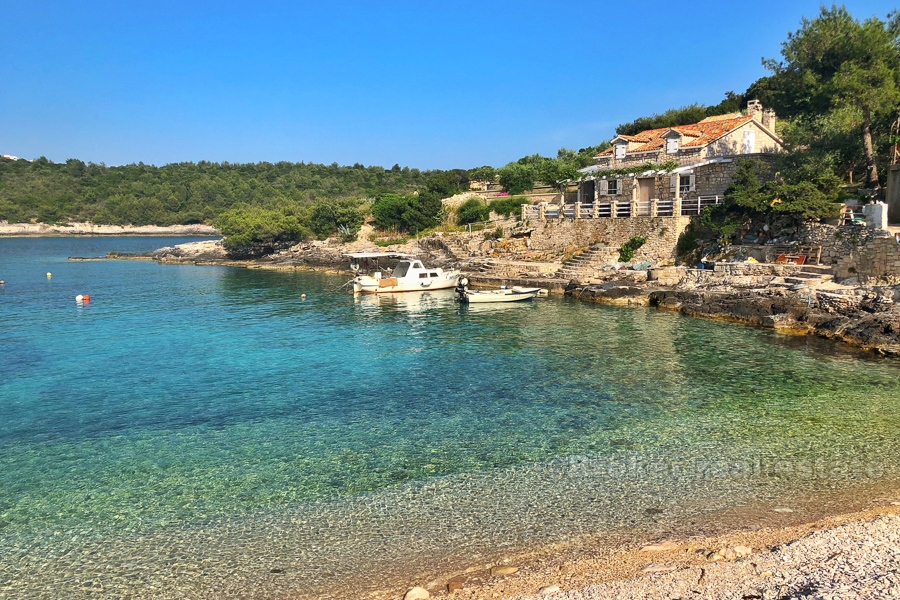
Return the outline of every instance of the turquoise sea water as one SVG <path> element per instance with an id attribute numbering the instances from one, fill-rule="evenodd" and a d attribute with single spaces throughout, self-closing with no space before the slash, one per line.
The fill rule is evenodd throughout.
<path id="1" fill-rule="evenodd" d="M 314 273 L 164 265 L 146 261 L 67 261 L 67 257 L 146 251 L 185 240 L 166 238 L 7 238 L 0 243 L 0 409 L 0 598 L 354 597 L 545 544 L 590 537 L 643 536 L 712 530 L 735 512 L 754 524 L 777 523 L 791 507 L 796 517 L 868 502 L 900 479 L 900 362 L 864 356 L 830 343 L 646 310 L 610 308 L 552 298 L 515 306 L 459 307 L 450 292 L 356 298 L 340 288 L 347 278 Z M 92 296 L 88 304 L 75 303 L 77 293 Z"/>

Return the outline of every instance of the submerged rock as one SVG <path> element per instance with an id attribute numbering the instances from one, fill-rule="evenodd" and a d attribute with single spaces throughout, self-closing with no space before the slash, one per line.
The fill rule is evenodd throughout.
<path id="1" fill-rule="evenodd" d="M 421 587 L 414 587 L 407 591 L 402 600 L 428 600 L 430 597 L 430 593 L 425 589 Z"/>

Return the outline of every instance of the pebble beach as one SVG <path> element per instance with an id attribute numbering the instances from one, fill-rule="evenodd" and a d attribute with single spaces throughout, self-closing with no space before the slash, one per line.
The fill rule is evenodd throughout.
<path id="1" fill-rule="evenodd" d="M 549 556 L 529 565 L 507 567 L 504 575 L 489 570 L 458 576 L 448 583 L 455 591 L 437 590 L 430 597 L 447 597 L 470 600 L 533 600 L 544 598 L 563 600 L 635 600 L 710 599 L 807 600 L 896 599 L 900 594 L 900 501 L 888 506 L 828 518 L 811 523 L 781 528 L 767 528 L 749 532 L 736 532 L 714 537 L 660 540 L 637 547 L 588 551 L 578 558 Z"/>

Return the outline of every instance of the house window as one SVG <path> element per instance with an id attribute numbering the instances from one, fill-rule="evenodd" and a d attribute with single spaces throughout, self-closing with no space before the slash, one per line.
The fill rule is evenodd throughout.
<path id="1" fill-rule="evenodd" d="M 748 129 L 744 131 L 743 138 L 743 154 L 749 154 L 754 153 L 755 149 L 755 142 L 756 132 Z"/>
<path id="2" fill-rule="evenodd" d="M 679 139 L 674 137 L 672 138 L 667 138 L 666 143 L 666 154 L 674 154 L 678 152 L 679 146 Z"/>
<path id="3" fill-rule="evenodd" d="M 627 145 L 625 144 L 615 144 L 615 159 L 621 159 L 625 158 L 626 149 Z"/>
<path id="4" fill-rule="evenodd" d="M 615 196 L 619 194 L 619 180 L 607 180 L 607 195 Z"/>
<path id="5" fill-rule="evenodd" d="M 690 174 L 681 174 L 679 177 L 680 180 L 679 189 L 680 194 L 685 194 L 689 192 L 694 191 L 694 181 L 695 183 L 694 175 Z"/>

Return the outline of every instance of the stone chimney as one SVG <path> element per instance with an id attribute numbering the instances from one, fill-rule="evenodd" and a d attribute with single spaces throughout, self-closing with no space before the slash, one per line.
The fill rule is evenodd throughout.
<path id="1" fill-rule="evenodd" d="M 754 99 L 747 102 L 747 111 L 749 115 L 759 122 L 762 122 L 763 114 L 763 109 L 761 104 L 759 100 Z"/>
<path id="2" fill-rule="evenodd" d="M 776 117 L 774 109 L 766 109 L 763 113 L 762 120 L 762 125 L 774 134 L 775 130 Z"/>

